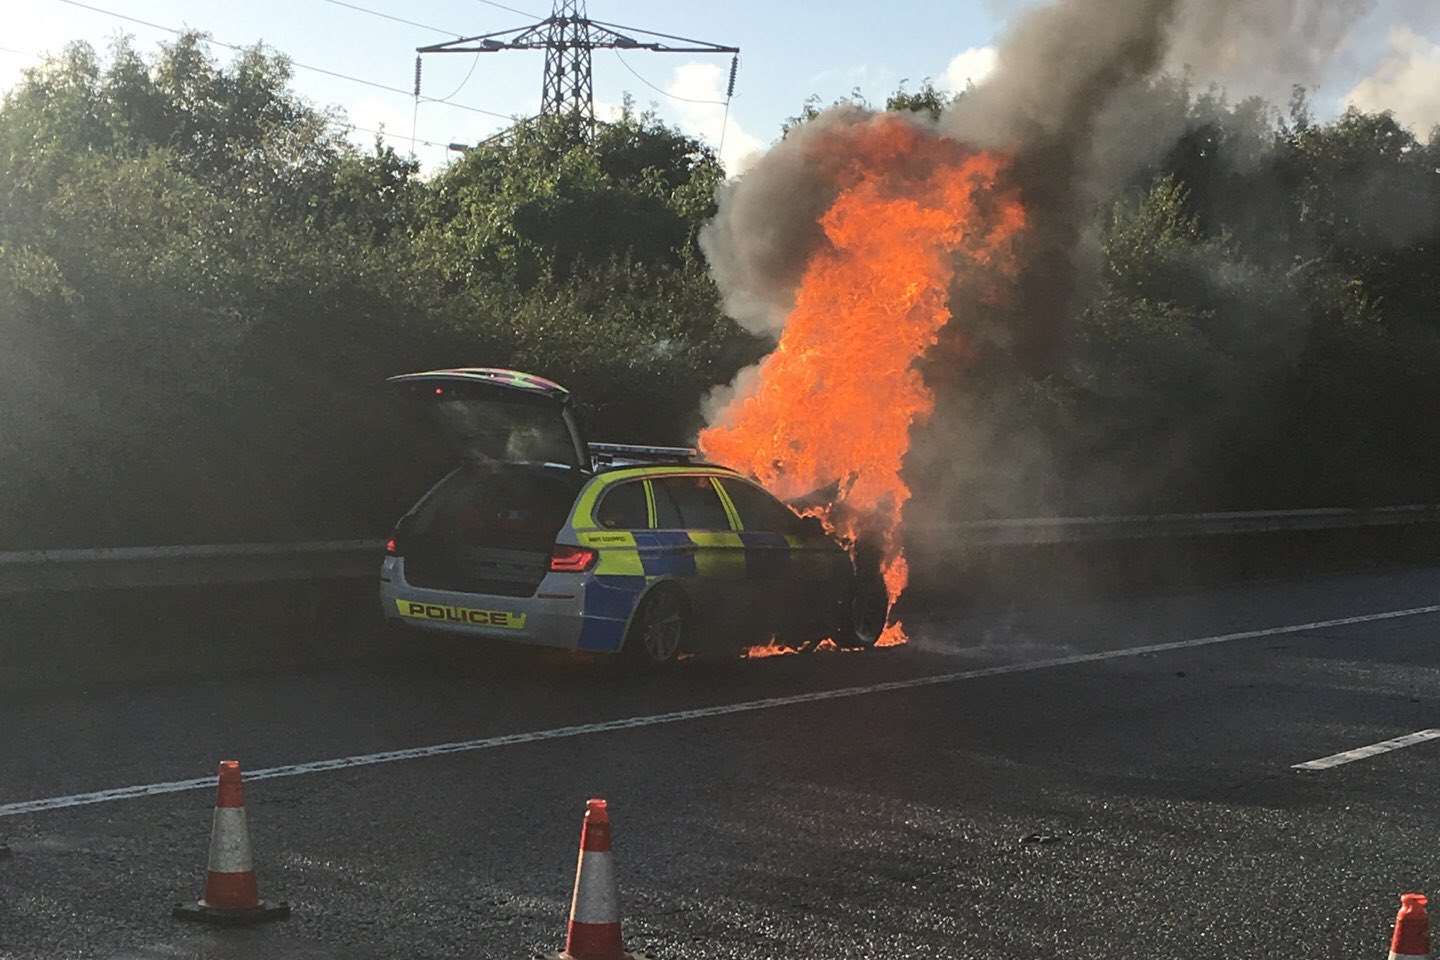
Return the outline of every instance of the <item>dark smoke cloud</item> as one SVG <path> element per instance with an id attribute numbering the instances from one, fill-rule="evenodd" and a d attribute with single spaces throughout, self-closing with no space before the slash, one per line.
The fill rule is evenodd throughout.
<path id="1" fill-rule="evenodd" d="M 908 470 L 920 499 L 923 487 L 957 489 L 968 464 L 992 474 L 1012 466 L 1018 476 L 1049 476 L 1044 466 L 1052 454 L 1041 437 L 1014 436 L 1014 420 L 993 405 L 1003 389 L 986 390 L 983 379 L 998 385 L 1015 373 L 1041 374 L 1062 368 L 1074 304 L 1097 273 L 1093 234 L 1104 201 L 1139 171 L 1153 163 L 1185 133 L 1183 113 L 1159 109 L 1148 88 L 1160 74 L 1185 73 L 1197 86 L 1225 84 L 1237 97 L 1256 92 L 1283 99 L 1293 84 L 1318 84 L 1355 26 L 1373 7 L 1373 0 L 1056 0 L 1050 3 L 989 1 L 1008 18 L 993 74 L 958 100 L 932 127 L 936 135 L 1005 153 L 1011 157 L 1010 186 L 1018 190 L 1030 217 L 1018 250 L 1021 272 L 1003 309 L 967 302 L 950 329 L 923 369 L 939 401 L 934 422 L 913 445 Z M 856 107 L 839 107 L 796 129 L 721 194 L 718 214 L 700 238 L 729 313 L 752 330 L 779 336 L 804 268 L 823 236 L 815 221 L 834 199 L 821 149 L 844 141 L 826 133 L 871 115 Z M 711 422 L 723 421 L 726 403 L 745 395 L 755 376 L 748 370 L 730 387 L 717 390 L 705 412 Z M 1049 500 L 1046 490 L 1028 490 L 1025 501 Z M 1007 512 L 1006 504 L 988 503 L 981 512 Z M 984 357 L 984 371 L 972 368 L 976 355 Z"/>
<path id="2" fill-rule="evenodd" d="M 1171 70 L 1190 69 L 1203 80 L 1220 82 L 1235 96 L 1257 95 L 1283 101 L 1294 84 L 1310 87 L 1319 85 L 1354 26 L 1377 7 L 1375 0 L 1254 0 L 1250 2 L 1186 3 L 1177 18 L 1168 64 Z"/>
<path id="3" fill-rule="evenodd" d="M 1028 366 L 1051 364 L 1065 337 L 1063 321 L 1075 291 L 1078 264 L 1075 253 L 1090 198 L 1082 185 L 1097 123 L 1116 93 L 1158 71 L 1167 52 L 1166 39 L 1180 0 L 1071 0 L 1026 10 L 1017 17 L 998 48 L 996 68 L 990 79 L 960 99 L 941 119 L 941 130 L 948 136 L 983 147 L 1003 150 L 1015 156 L 1014 175 L 1030 217 L 1020 257 L 1023 271 L 1016 289 L 1016 317 L 1025 319 L 1008 330 L 1015 356 Z"/>
<path id="4" fill-rule="evenodd" d="M 1015 176 L 1033 216 L 1025 259 L 1033 268 L 1021 284 L 1032 328 L 1015 332 L 1024 347 L 1042 359 L 1050 356 L 1064 336 L 1056 318 L 1065 312 L 1085 259 L 1077 248 L 1094 200 L 1173 143 L 1182 130 L 1156 128 L 1153 119 L 1130 110 L 1136 88 L 1161 71 L 1191 67 L 1198 82 L 1234 82 L 1240 91 L 1286 92 L 1291 84 L 1316 82 L 1354 24 L 1372 8 L 1375 0 L 1062 0 L 1050 4 L 992 1 L 1011 21 L 999 45 L 996 71 L 942 116 L 938 132 L 974 145 L 1005 150 L 1015 156 Z M 702 231 L 701 242 L 729 313 L 752 331 L 775 335 L 782 329 L 806 262 L 823 237 L 815 221 L 833 199 L 833 185 L 818 173 L 821 145 L 834 149 L 826 130 L 863 119 L 867 111 L 843 105 L 794 130 L 721 194 L 719 215 Z"/>
<path id="5" fill-rule="evenodd" d="M 1022 12 L 998 47 L 996 69 L 988 80 L 965 96 L 942 119 L 942 129 L 949 135 L 979 146 L 1012 151 L 1085 135 L 1113 91 L 1132 79 L 1150 74 L 1162 63 L 1168 26 L 1178 7 L 1178 0 L 1071 0 Z"/>
<path id="6" fill-rule="evenodd" d="M 1017 358 L 1024 364 L 1042 368 L 1054 363 L 1067 337 L 1064 320 L 1079 289 L 1091 274 L 1097 251 L 1085 240 L 1099 202 L 1169 148 L 1184 131 L 1177 113 L 1157 117 L 1139 106 L 1155 102 L 1142 91 L 1161 72 L 1186 73 L 1200 83 L 1219 83 L 1237 95 L 1258 94 L 1284 98 L 1293 84 L 1316 85 L 1351 30 L 1374 7 L 1374 0 L 1064 0 L 1018 10 L 999 46 L 995 73 L 946 112 L 940 124 L 945 134 L 970 143 L 1005 150 L 1015 156 L 1015 177 L 1032 218 L 1022 257 L 1026 270 L 1016 288 L 1023 325 L 1013 330 Z"/>
<path id="7" fill-rule="evenodd" d="M 720 290 L 726 312 L 752 332 L 778 336 L 793 305 L 794 295 L 811 254 L 824 237 L 818 221 L 835 199 L 835 184 L 818 172 L 833 145 L 829 130 L 863 120 L 870 112 L 844 104 L 826 111 L 817 118 L 794 129 L 738 180 L 725 185 L 719 196 L 719 214 L 701 230 L 699 241 Z"/>
<path id="8" fill-rule="evenodd" d="M 1325 79 L 1327 71 L 1360 20 L 1376 12 L 1391 20 L 1415 25 L 1436 22 L 1440 6 L 1429 0 L 1180 0 L 1171 16 L 1163 68 L 1173 73 L 1191 69 L 1202 82 L 1218 82 L 1237 96 L 1259 95 L 1274 98 L 1286 97 L 1293 84 L 1317 85 Z M 984 0 L 992 16 L 1014 22 L 1046 5 L 1035 0 Z M 1113 10 L 1118 18 L 1133 12 L 1135 3 L 1089 4 L 1089 12 L 1103 18 Z M 1096 35 L 1084 25 L 1076 35 L 1076 47 L 1082 47 Z"/>

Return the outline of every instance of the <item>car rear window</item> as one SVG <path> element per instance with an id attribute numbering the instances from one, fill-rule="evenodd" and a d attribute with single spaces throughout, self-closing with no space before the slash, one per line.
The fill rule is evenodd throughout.
<path id="1" fill-rule="evenodd" d="M 724 507 L 709 478 L 702 476 L 678 476 L 652 479 L 656 503 L 656 527 L 662 529 L 729 530 L 730 526 Z"/>
<path id="2" fill-rule="evenodd" d="M 794 532 L 798 526 L 798 516 L 778 500 L 763 490 L 743 481 L 723 479 L 721 483 L 740 517 L 744 530 L 783 533 Z"/>
<path id="3" fill-rule="evenodd" d="M 612 529 L 645 529 L 649 527 L 648 509 L 642 480 L 620 484 L 606 493 L 599 505 L 596 515 L 596 519 L 600 526 Z"/>
<path id="4" fill-rule="evenodd" d="M 443 434 L 464 458 L 472 462 L 495 462 L 575 465 L 577 461 L 575 447 L 562 413 L 555 403 L 522 395 L 515 396 L 479 394 L 459 388 L 425 386 L 432 391 L 429 404 Z M 435 396 L 434 390 L 447 391 Z"/>

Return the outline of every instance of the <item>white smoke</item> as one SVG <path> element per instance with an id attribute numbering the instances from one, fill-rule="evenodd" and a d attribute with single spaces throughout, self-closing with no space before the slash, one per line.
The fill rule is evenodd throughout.
<path id="1" fill-rule="evenodd" d="M 1345 98 L 1346 103 L 1364 111 L 1374 112 L 1388 110 L 1420 138 L 1425 140 L 1435 128 L 1440 126 L 1440 44 L 1428 39 L 1404 25 L 1392 28 L 1389 37 L 1389 51 L 1374 72 L 1356 85 Z"/>
<path id="2" fill-rule="evenodd" d="M 941 80 L 940 86 L 945 90 L 954 93 L 965 92 L 970 86 L 980 84 L 993 73 L 997 62 L 997 52 L 994 46 L 970 47 L 951 59 Z"/>

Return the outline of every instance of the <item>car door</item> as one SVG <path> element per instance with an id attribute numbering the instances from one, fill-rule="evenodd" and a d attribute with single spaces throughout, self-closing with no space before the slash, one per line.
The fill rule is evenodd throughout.
<path id="1" fill-rule="evenodd" d="M 741 478 L 724 478 L 720 482 L 740 522 L 740 535 L 746 547 L 747 571 L 758 615 L 767 618 L 772 632 L 792 643 L 824 637 L 833 627 L 836 607 L 844 581 L 843 570 L 836 565 L 846 560 L 837 545 L 829 539 L 815 521 L 806 521 L 763 488 Z"/>
<path id="2" fill-rule="evenodd" d="M 745 553 L 746 577 L 752 612 L 767 637 L 791 635 L 797 623 L 797 595 L 788 534 L 794 533 L 800 519 L 796 515 L 766 491 L 744 480 L 727 477 L 718 481 L 735 512 Z"/>
<path id="3" fill-rule="evenodd" d="M 589 451 L 571 409 L 568 390 L 550 381 L 515 371 L 487 368 L 457 368 L 399 375 L 388 379 L 405 410 L 417 420 L 416 434 L 438 436 L 459 466 L 426 498 L 426 506 L 411 511 L 396 530 L 397 551 L 403 550 L 405 576 L 412 585 L 489 595 L 530 596 L 547 572 L 550 552 L 575 497 L 590 474 Z"/>
<path id="4" fill-rule="evenodd" d="M 649 479 L 655 508 L 655 522 L 650 549 L 664 559 L 663 566 L 682 584 L 692 604 L 692 625 L 697 646 L 711 650 L 745 646 L 755 642 L 758 632 L 746 583 L 744 547 L 711 475 L 686 473 L 654 476 Z"/>

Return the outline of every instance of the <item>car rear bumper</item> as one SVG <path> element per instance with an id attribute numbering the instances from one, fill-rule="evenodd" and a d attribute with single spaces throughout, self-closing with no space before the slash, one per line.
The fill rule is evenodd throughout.
<path id="1" fill-rule="evenodd" d="M 612 609 L 586 611 L 586 592 L 594 587 L 592 575 L 572 573 L 548 573 L 532 597 L 516 597 L 424 588 L 410 585 L 405 580 L 403 558 L 387 557 L 382 567 L 380 589 L 383 615 L 388 619 L 432 632 L 556 648 L 614 652 L 619 649 L 624 623 L 628 611 Z M 591 641 L 600 636 L 607 641 L 601 645 Z"/>

